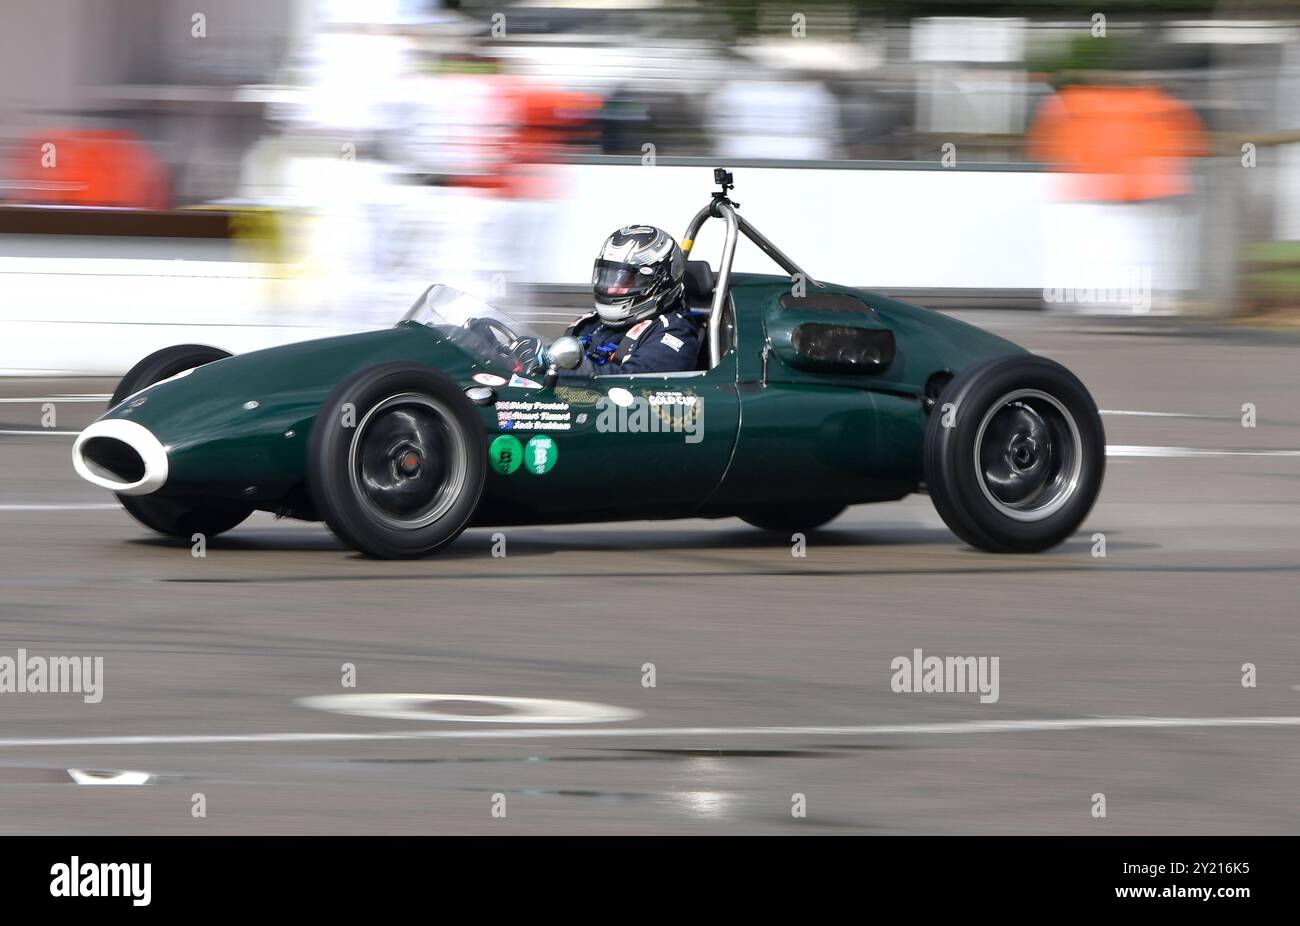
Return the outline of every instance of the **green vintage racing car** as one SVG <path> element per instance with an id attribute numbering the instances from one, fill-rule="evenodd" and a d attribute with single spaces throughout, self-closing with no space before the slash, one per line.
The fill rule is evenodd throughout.
<path id="1" fill-rule="evenodd" d="M 151 530 L 188 539 L 230 531 L 256 510 L 325 523 L 343 543 L 372 557 L 425 557 L 454 540 L 466 527 L 645 519 L 739 517 L 760 528 L 791 532 L 815 529 L 854 504 L 896 500 L 924 490 L 955 535 L 975 547 L 994 552 L 1033 552 L 1053 547 L 1075 532 L 1098 496 L 1104 472 L 1105 440 L 1096 405 L 1081 382 L 1061 365 L 950 317 L 866 291 L 820 282 L 806 273 L 739 214 L 729 194 L 731 175 L 718 171 L 721 188 L 691 221 L 681 243 L 687 255 L 706 220 L 721 220 L 726 232 L 716 271 L 704 260 L 687 260 L 687 300 L 708 328 L 695 369 L 684 373 L 568 376 L 582 356 L 574 338 L 555 339 L 542 366 L 521 369 L 510 348 L 528 327 L 468 294 L 432 285 L 393 328 L 293 344 L 234 356 L 214 347 L 181 344 L 145 357 L 122 378 L 106 413 L 77 436 L 72 459 L 80 476 L 115 493 L 128 512 Z M 780 276 L 732 272 L 736 243 L 743 234 L 785 271 Z"/>

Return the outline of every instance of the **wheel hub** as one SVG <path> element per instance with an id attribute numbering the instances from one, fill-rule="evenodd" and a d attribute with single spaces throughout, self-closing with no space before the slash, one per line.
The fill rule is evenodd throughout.
<path id="1" fill-rule="evenodd" d="M 1037 441 L 1028 434 L 1018 433 L 1013 439 L 1008 447 L 1008 457 L 1013 468 L 1019 471 L 1032 468 L 1038 458 L 1039 450 Z"/>
<path id="2" fill-rule="evenodd" d="M 457 431 L 449 424 L 451 412 L 430 397 L 405 393 L 385 400 L 370 410 L 357 427 L 350 448 L 353 486 L 372 518 L 391 527 L 407 530 L 422 527 L 443 516 L 458 496 L 467 474 L 466 449 Z"/>
<path id="3" fill-rule="evenodd" d="M 990 407 L 982 422 L 976 438 L 975 454 L 982 490 L 991 503 L 1004 514 L 1017 520 L 1034 521 L 1048 517 L 1069 499 L 1078 483 L 1082 456 L 1078 427 L 1069 411 L 1056 398 L 1037 390 L 1021 390 L 1005 396 Z"/>
<path id="4" fill-rule="evenodd" d="M 398 472 L 404 477 L 413 477 L 419 474 L 422 462 L 422 457 L 418 450 L 412 447 L 400 448 L 395 457 L 395 464 Z"/>

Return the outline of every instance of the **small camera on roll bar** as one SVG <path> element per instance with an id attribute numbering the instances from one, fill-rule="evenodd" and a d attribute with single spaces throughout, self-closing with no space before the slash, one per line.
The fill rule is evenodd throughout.
<path id="1" fill-rule="evenodd" d="M 725 202 L 738 207 L 739 203 L 733 203 L 730 199 L 728 194 L 730 190 L 734 189 L 734 179 L 732 173 L 728 170 L 724 168 L 715 168 L 713 174 L 714 183 L 720 186 L 722 190 L 714 191 L 712 195 L 715 201 Z"/>

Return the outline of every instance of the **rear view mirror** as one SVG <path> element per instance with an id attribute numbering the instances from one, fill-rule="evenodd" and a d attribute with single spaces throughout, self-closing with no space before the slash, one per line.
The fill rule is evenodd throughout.
<path id="1" fill-rule="evenodd" d="M 572 370 L 579 366 L 582 360 L 583 352 L 582 344 L 577 338 L 565 335 L 556 339 L 547 350 L 548 367 L 543 383 L 543 388 L 552 389 L 558 380 L 560 370 Z"/>
<path id="2" fill-rule="evenodd" d="M 581 343 L 574 337 L 565 335 L 556 339 L 547 350 L 547 356 L 551 364 L 560 369 L 571 370 L 577 367 L 581 362 L 583 354 Z"/>

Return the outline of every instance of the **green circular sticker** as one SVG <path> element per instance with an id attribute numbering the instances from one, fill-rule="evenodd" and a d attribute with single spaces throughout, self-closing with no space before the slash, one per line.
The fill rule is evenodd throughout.
<path id="1" fill-rule="evenodd" d="M 524 449 L 519 440 L 512 435 L 503 434 L 496 437 L 489 446 L 489 463 L 496 472 L 506 475 L 510 474 L 517 470 L 523 461 Z"/>
<path id="2" fill-rule="evenodd" d="M 541 475 L 547 473 L 553 468 L 558 456 L 558 448 L 553 438 L 541 435 L 530 438 L 524 452 L 524 465 L 532 474 Z"/>

